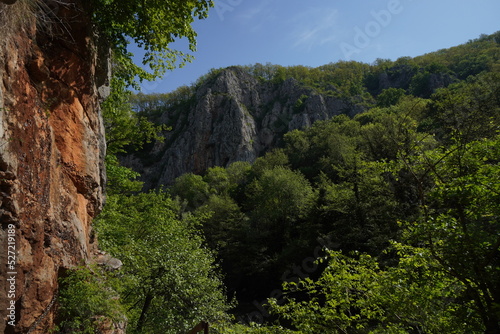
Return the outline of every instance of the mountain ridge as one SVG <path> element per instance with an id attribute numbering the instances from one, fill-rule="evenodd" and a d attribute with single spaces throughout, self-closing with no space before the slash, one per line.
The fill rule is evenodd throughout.
<path id="1" fill-rule="evenodd" d="M 164 132 L 165 141 L 148 145 L 138 152 L 121 156 L 122 163 L 140 173 L 146 189 L 172 184 L 176 177 L 186 173 L 202 174 L 206 169 L 215 166 L 226 167 L 234 161 L 252 162 L 274 147 L 279 147 L 283 136 L 286 132 L 311 126 L 316 120 L 325 120 L 340 114 L 346 114 L 351 117 L 374 107 L 386 107 L 394 103 L 405 94 L 428 99 L 436 90 L 500 66 L 500 32 L 490 35 L 485 35 L 461 45 L 412 58 L 403 56 L 396 61 L 377 59 L 372 65 L 350 61 L 342 61 L 313 68 L 302 66 L 285 67 L 271 64 L 246 66 L 233 66 L 213 70 L 190 87 L 184 86 L 172 93 L 147 96 L 140 93 L 134 97 L 132 104 L 140 115 L 144 115 L 157 124 L 167 124 L 173 131 Z"/>
<path id="2" fill-rule="evenodd" d="M 141 174 L 148 188 L 171 184 L 175 178 L 187 172 L 201 173 L 208 168 L 214 166 L 226 166 L 233 162 L 240 161 L 252 162 L 270 149 L 276 147 L 284 133 L 311 125 L 318 120 L 324 120 L 345 112 L 352 116 L 364 110 L 361 105 L 351 105 L 344 99 L 321 94 L 310 88 L 302 86 L 297 80 L 290 78 L 279 84 L 268 82 L 262 83 L 257 79 L 238 67 L 229 67 L 218 74 L 214 81 L 203 84 L 196 90 L 195 99 L 188 107 L 185 114 L 174 120 L 175 111 L 165 112 L 158 119 L 159 123 L 173 125 L 174 131 L 165 133 L 165 141 L 155 143 L 149 151 L 127 156 L 121 161 Z M 143 159 L 150 160 L 153 156 L 158 160 L 158 166 L 147 166 Z M 159 175 L 158 180 L 154 180 L 154 174 Z"/>

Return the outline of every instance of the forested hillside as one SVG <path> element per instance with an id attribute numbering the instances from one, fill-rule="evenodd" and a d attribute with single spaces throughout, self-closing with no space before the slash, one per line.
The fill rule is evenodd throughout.
<path id="1" fill-rule="evenodd" d="M 351 117 L 374 107 L 387 107 L 398 102 L 403 95 L 428 99 L 438 88 L 444 88 L 497 66 L 498 50 L 497 36 L 484 36 L 479 39 L 449 50 L 444 50 L 413 59 L 401 58 L 396 61 L 376 60 L 372 65 L 354 62 L 337 62 L 314 68 L 301 66 L 285 67 L 269 64 L 261 64 L 215 69 L 188 87 L 184 86 L 169 94 L 135 95 L 132 100 L 134 110 L 153 121 L 171 127 L 171 131 L 162 133 L 165 140 L 147 146 L 137 154 L 128 154 L 122 162 L 140 173 L 147 189 L 165 185 L 171 185 L 176 177 L 189 172 L 200 174 L 212 166 L 227 166 L 236 161 L 254 162 L 256 158 L 275 147 L 283 147 L 283 136 L 286 132 L 311 126 L 315 121 L 330 119 L 335 115 L 345 114 Z"/>
<path id="2" fill-rule="evenodd" d="M 189 87 L 158 95 L 130 95 L 129 102 L 108 106 L 106 118 L 108 149 L 108 204 L 96 224 L 102 248 L 123 261 L 123 268 L 107 277 L 129 318 L 129 328 L 139 333 L 181 333 L 203 320 L 210 322 L 215 333 L 500 333 L 500 32 L 468 43 L 414 58 L 376 61 L 372 64 L 340 62 L 313 68 L 298 66 L 256 65 L 214 70 Z M 161 174 L 184 155 L 207 159 L 193 168 L 169 183 Z M 238 135 L 247 136 L 241 145 L 253 153 L 239 156 L 227 148 Z M 205 120 L 189 118 L 209 114 L 214 127 L 206 129 L 205 136 L 197 137 Z M 203 149 L 226 153 L 227 160 L 204 154 Z M 144 172 L 149 191 L 143 192 L 139 172 Z M 121 160 L 138 171 L 120 165 Z"/>

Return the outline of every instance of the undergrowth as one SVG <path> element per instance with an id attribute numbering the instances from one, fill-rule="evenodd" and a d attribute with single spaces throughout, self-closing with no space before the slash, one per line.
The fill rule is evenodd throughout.
<path id="1" fill-rule="evenodd" d="M 96 332 L 104 326 L 108 327 L 112 327 L 117 323 L 125 321 L 123 314 L 125 314 L 118 298 L 118 294 L 110 287 L 106 276 L 102 269 L 95 267 L 89 268 L 85 267 L 81 267 L 69 271 L 67 276 L 60 279 L 58 318 L 58 325 L 55 330 L 56 333 L 77 333 L 92 334 Z"/>

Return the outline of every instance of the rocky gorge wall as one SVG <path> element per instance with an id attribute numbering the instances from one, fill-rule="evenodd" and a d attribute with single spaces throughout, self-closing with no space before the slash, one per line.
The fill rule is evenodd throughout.
<path id="1" fill-rule="evenodd" d="M 19 1 L 12 5 L 0 4 L 0 141 L 0 262 L 0 277 L 5 278 L 0 281 L 0 333 L 48 333 L 55 320 L 55 300 L 58 289 L 58 279 L 67 269 L 89 261 L 96 249 L 91 223 L 102 207 L 105 175 L 103 161 L 105 150 L 104 131 L 99 106 L 100 99 L 105 98 L 109 76 L 106 48 L 101 48 L 90 23 L 88 1 L 81 0 L 45 1 Z"/>
<path id="2" fill-rule="evenodd" d="M 310 88 L 305 87 L 292 77 L 281 83 L 263 82 L 237 66 L 225 69 L 214 78 L 204 83 L 197 89 L 192 102 L 187 107 L 174 107 L 165 112 L 159 117 L 158 122 L 172 126 L 173 131 L 165 133 L 165 141 L 157 143 L 152 147 L 136 154 L 132 154 L 122 157 L 122 163 L 140 173 L 147 189 L 172 184 L 175 178 L 185 173 L 201 173 L 213 166 L 226 166 L 236 161 L 253 161 L 270 149 L 277 146 L 286 132 L 307 127 L 319 120 L 326 120 L 336 115 L 344 113 L 352 116 L 363 111 L 363 107 L 352 103 L 345 99 L 320 94 Z"/>

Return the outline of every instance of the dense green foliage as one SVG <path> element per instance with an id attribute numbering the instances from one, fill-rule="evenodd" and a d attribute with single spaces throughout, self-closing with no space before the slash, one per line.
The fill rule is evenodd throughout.
<path id="1" fill-rule="evenodd" d="M 203 238 L 196 228 L 198 221 L 192 217 L 181 218 L 178 214 L 180 209 L 177 203 L 163 192 L 152 192 L 135 195 L 113 195 L 109 197 L 105 209 L 96 221 L 96 228 L 99 234 L 101 248 L 122 260 L 123 268 L 119 270 L 105 273 L 99 268 L 92 270 L 80 268 L 72 272 L 61 281 L 60 304 L 59 316 L 61 320 L 58 330 L 63 333 L 95 333 L 105 325 L 122 322 L 127 323 L 128 333 L 173 333 L 186 332 L 201 320 L 210 322 L 227 321 L 227 312 L 232 306 L 225 295 L 223 285 L 212 252 L 203 245 Z"/>
<path id="2" fill-rule="evenodd" d="M 224 318 L 224 314 L 230 307 L 223 292 L 223 287 L 215 266 L 212 252 L 203 246 L 203 239 L 195 229 L 197 221 L 188 217 L 183 219 L 178 216 L 179 206 L 163 192 L 152 192 L 132 196 L 116 195 L 109 197 L 106 208 L 97 221 L 97 229 L 101 238 L 101 247 L 122 260 L 124 264 L 123 268 L 116 276 L 120 281 L 116 289 L 122 297 L 121 302 L 126 308 L 131 332 L 144 333 L 175 333 L 188 330 L 201 320 L 210 321 Z"/>
<path id="3" fill-rule="evenodd" d="M 57 329 L 59 333 L 77 333 L 91 334 L 95 333 L 96 328 L 108 327 L 112 328 L 115 323 L 125 322 L 124 311 L 123 307 L 119 302 L 117 294 L 112 289 L 108 282 L 106 275 L 100 268 L 93 268 L 81 267 L 68 272 L 60 279 L 59 302 L 59 318 L 61 319 Z"/>
<path id="4" fill-rule="evenodd" d="M 385 252 L 391 252 L 398 261 L 397 265 L 382 265 L 369 255 L 364 254 L 347 256 L 337 252 L 330 253 L 327 267 L 318 280 L 305 279 L 297 283 L 286 283 L 284 288 L 290 292 L 285 300 L 271 302 L 271 310 L 285 319 L 290 320 L 299 333 L 315 333 L 319 332 L 340 333 L 496 333 L 499 327 L 499 265 L 500 246 L 498 214 L 500 207 L 498 187 L 500 183 L 499 149 L 500 139 L 496 137 L 491 140 L 474 141 L 462 147 L 454 145 L 444 151 L 440 148 L 428 152 L 412 165 L 412 171 L 421 182 L 428 173 L 432 181 L 428 190 L 422 194 L 422 211 L 417 221 L 402 224 L 400 242 L 394 242 Z M 306 293 L 308 298 L 297 299 L 298 291 Z"/>
<path id="5" fill-rule="evenodd" d="M 295 333 L 311 334 L 316 333 L 474 333 L 481 332 L 481 327 L 468 312 L 466 305 L 454 302 L 457 295 L 464 291 L 463 286 L 439 270 L 439 266 L 425 248 L 415 248 L 407 249 L 398 244 L 400 257 L 398 265 L 384 268 L 372 257 L 366 254 L 346 256 L 338 252 L 330 252 L 328 259 L 328 265 L 318 280 L 305 279 L 297 283 L 292 282 L 285 285 L 287 296 L 283 301 L 270 300 L 271 312 L 279 314 L 282 319 L 290 321 L 296 329 Z M 300 293 L 305 294 L 308 298 L 298 298 L 290 297 Z"/>
<path id="6" fill-rule="evenodd" d="M 96 223 L 101 246 L 124 262 L 123 268 L 107 279 L 126 309 L 131 333 L 182 332 L 202 320 L 209 321 L 215 333 L 429 333 L 500 333 L 500 118 L 500 33 L 495 33 L 454 48 L 414 58 L 402 58 L 395 61 L 379 60 L 371 65 L 345 61 L 316 68 L 257 64 L 242 68 L 266 83 L 277 84 L 292 77 L 311 90 L 363 105 L 366 111 L 353 117 L 341 115 L 286 134 L 281 145 L 252 163 L 244 162 L 210 168 L 201 175 L 184 174 L 167 190 L 141 193 L 138 174 L 120 165 L 116 156 L 134 150 L 158 139 L 167 127 L 153 124 L 165 110 L 180 117 L 200 85 L 214 79 L 221 70 L 213 70 L 193 85 L 167 94 L 126 96 L 115 94 L 105 112 L 110 153 L 107 159 L 110 195 L 105 209 Z M 230 320 L 226 295 L 238 299 L 239 306 L 231 311 L 238 323 Z M 298 113 L 307 97 L 301 96 L 294 107 Z"/>

